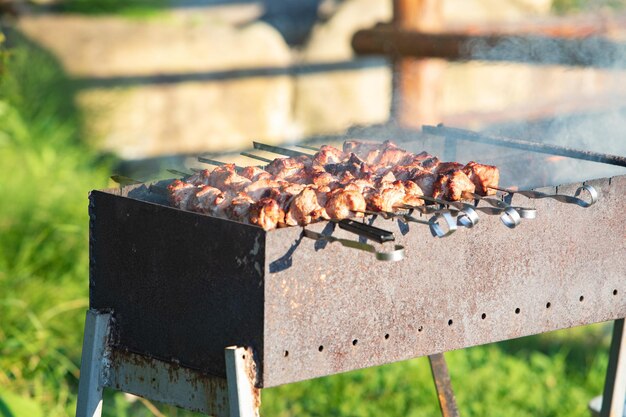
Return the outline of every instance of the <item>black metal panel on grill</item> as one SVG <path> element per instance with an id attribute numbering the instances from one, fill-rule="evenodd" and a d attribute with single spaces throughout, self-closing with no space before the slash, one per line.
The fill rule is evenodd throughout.
<path id="1" fill-rule="evenodd" d="M 524 221 L 513 231 L 503 226 L 497 216 L 481 215 L 481 222 L 472 229 L 462 229 L 446 239 L 433 239 L 426 226 L 412 225 L 404 236 L 396 222 L 378 219 L 375 225 L 394 231 L 398 242 L 406 247 L 406 259 L 393 263 L 377 262 L 372 255 L 333 244 L 322 245 L 302 236 L 300 228 L 293 227 L 266 232 L 254 227 L 101 192 L 92 193 L 92 234 L 91 307 L 114 310 L 120 347 L 223 375 L 224 347 L 234 344 L 254 347 L 260 368 L 259 385 L 266 387 L 444 351 L 626 316 L 626 225 L 624 221 L 626 176 L 591 182 L 600 191 L 600 201 L 587 209 L 550 200 L 529 200 L 516 194 L 513 204 L 537 208 L 537 219 Z M 559 192 L 572 194 L 580 183 L 559 187 Z M 333 236 L 359 239 L 337 227 Z M 320 223 L 308 227 L 319 232 L 330 224 Z"/>
<path id="2" fill-rule="evenodd" d="M 257 228 L 98 191 L 93 191 L 90 196 L 91 233 L 90 308 L 113 310 L 118 347 L 168 361 L 175 360 L 186 366 L 225 377 L 224 358 L 224 347 L 237 344 L 252 346 L 262 355 L 263 317 L 263 271 L 265 248 L 265 232 Z"/>

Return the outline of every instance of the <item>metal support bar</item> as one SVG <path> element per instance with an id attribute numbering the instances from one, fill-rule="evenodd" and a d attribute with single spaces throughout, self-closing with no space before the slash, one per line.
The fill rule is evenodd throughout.
<path id="1" fill-rule="evenodd" d="M 442 136 L 446 138 L 446 141 L 453 140 L 463 140 L 500 146 L 546 154 L 555 155 L 584 160 L 626 167 L 626 157 L 572 148 L 545 143 L 513 139 L 496 135 L 488 135 L 463 129 L 447 127 L 442 125 L 434 126 L 423 125 L 422 128 L 423 133 Z"/>
<path id="2" fill-rule="evenodd" d="M 428 356 L 440 406 L 443 417 L 459 417 L 459 412 L 452 387 L 446 362 L 443 353 L 433 354 Z"/>
<path id="3" fill-rule="evenodd" d="M 614 324 L 612 341 L 610 349 L 610 354 L 602 402 L 600 417 L 622 417 L 624 414 L 624 406 L 626 398 L 626 333 L 624 330 L 625 318 L 615 320 Z"/>
<path id="4" fill-rule="evenodd" d="M 251 350 L 240 347 L 232 346 L 225 348 L 226 370 L 228 385 L 228 392 L 230 408 L 230 417 L 259 417 L 260 395 L 260 390 L 254 386 L 255 374 L 253 367 L 253 359 Z"/>
<path id="5" fill-rule="evenodd" d="M 106 346 L 106 341 L 108 334 L 111 315 L 106 313 L 100 313 L 94 310 L 87 310 L 86 317 L 81 363 L 77 406 L 76 413 L 76 417 L 100 417 L 102 412 L 103 375 Z"/>

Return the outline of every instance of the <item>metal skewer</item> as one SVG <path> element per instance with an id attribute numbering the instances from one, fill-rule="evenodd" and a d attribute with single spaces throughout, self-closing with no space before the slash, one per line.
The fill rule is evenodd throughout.
<path id="1" fill-rule="evenodd" d="M 521 221 L 521 216 L 514 207 L 476 207 L 471 204 L 458 201 L 449 201 L 431 197 L 421 196 L 420 198 L 426 201 L 434 202 L 438 204 L 448 205 L 457 208 L 466 212 L 470 209 L 483 212 L 490 215 L 499 215 L 502 222 L 505 226 L 512 229 L 518 226 Z"/>
<path id="2" fill-rule="evenodd" d="M 307 145 L 300 144 L 297 144 L 294 146 L 301 148 L 311 150 L 318 152 L 320 149 L 321 148 Z"/>
<path id="3" fill-rule="evenodd" d="M 503 201 L 495 198 L 491 198 L 484 196 L 479 195 L 475 193 L 463 193 L 469 195 L 470 195 L 472 199 L 486 202 L 494 208 L 502 209 L 500 210 L 487 210 L 492 208 L 486 207 L 475 207 L 476 209 L 484 212 L 488 214 L 498 214 L 507 209 L 512 208 L 517 211 L 521 218 L 528 219 L 536 219 L 536 209 L 532 208 L 523 207 L 515 206 L 510 205 Z"/>
<path id="4" fill-rule="evenodd" d="M 168 172 L 172 174 L 180 176 L 184 178 L 190 177 L 193 174 L 186 173 L 178 170 L 172 169 L 167 169 Z"/>
<path id="5" fill-rule="evenodd" d="M 397 213 L 382 211 L 374 211 L 366 210 L 360 213 L 368 215 L 377 216 L 379 215 L 386 219 L 394 218 L 406 223 L 416 223 L 430 226 L 429 227 L 432 235 L 439 238 L 447 237 L 456 231 L 458 222 L 454 218 L 449 210 L 440 210 L 432 217 L 428 220 L 424 220 L 413 217 L 410 213 Z M 445 228 L 440 224 L 440 220 L 445 223 Z"/>
<path id="6" fill-rule="evenodd" d="M 143 182 L 134 179 L 121 175 L 112 175 L 110 178 L 121 186 L 134 185 L 139 184 L 143 184 Z"/>
<path id="7" fill-rule="evenodd" d="M 227 165 L 227 163 L 225 162 L 220 161 L 212 159 L 205 157 L 200 156 L 196 159 L 200 162 L 216 166 L 220 166 Z"/>
<path id="8" fill-rule="evenodd" d="M 288 149 L 286 148 L 278 147 L 257 142 L 253 142 L 253 147 L 256 149 L 262 150 L 290 157 L 294 157 L 305 156 L 309 157 L 312 156 L 311 154 L 295 150 Z"/>
<path id="9" fill-rule="evenodd" d="M 583 185 L 576 190 L 574 196 L 572 196 L 561 194 L 549 194 L 536 191 L 518 191 L 497 187 L 488 187 L 493 189 L 511 194 L 519 194 L 532 199 L 539 199 L 548 198 L 556 200 L 563 203 L 574 204 L 584 208 L 588 208 L 597 202 L 599 197 L 598 193 L 595 188 L 589 185 Z M 589 202 L 578 197 L 584 192 L 588 193 L 589 197 Z"/>
<path id="10" fill-rule="evenodd" d="M 269 163 L 273 162 L 273 160 L 256 155 L 246 152 L 241 152 L 240 155 L 248 157 L 254 159 L 259 160 L 264 162 Z"/>

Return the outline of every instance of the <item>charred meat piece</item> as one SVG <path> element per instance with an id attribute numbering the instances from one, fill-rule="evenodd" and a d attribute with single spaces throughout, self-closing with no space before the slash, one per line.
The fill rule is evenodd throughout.
<path id="1" fill-rule="evenodd" d="M 272 174 L 258 167 L 253 166 L 249 166 L 241 169 L 240 175 L 254 182 L 263 179 L 270 179 Z"/>
<path id="2" fill-rule="evenodd" d="M 355 153 L 353 154 L 359 155 L 365 158 L 370 152 L 375 151 L 379 151 L 383 144 L 377 142 L 371 141 L 367 141 L 349 140 L 344 142 L 343 147 L 343 152 L 346 154 Z"/>
<path id="3" fill-rule="evenodd" d="M 499 170 L 497 167 L 490 165 L 485 165 L 471 161 L 462 169 L 465 173 L 473 182 L 476 188 L 476 193 L 483 196 L 496 194 L 496 190 L 491 187 L 497 187 L 499 182 Z"/>
<path id="4" fill-rule="evenodd" d="M 302 190 L 298 195 L 294 196 L 290 203 L 285 215 L 285 224 L 293 226 L 298 225 L 303 226 L 309 224 L 313 220 L 314 216 L 320 216 L 316 213 L 319 213 L 321 208 L 319 204 L 317 195 L 314 189 L 307 187 Z"/>
<path id="5" fill-rule="evenodd" d="M 461 164 L 457 162 L 442 162 L 432 169 L 432 173 L 433 172 L 437 174 L 444 174 L 451 171 L 460 170 L 464 168 L 463 164 Z"/>
<path id="6" fill-rule="evenodd" d="M 415 182 L 411 181 L 402 181 L 405 189 L 405 196 L 403 202 L 404 205 L 411 206 L 416 207 L 414 206 L 419 206 L 424 205 L 424 200 L 418 197 L 424 196 L 424 192 Z"/>
<path id="7" fill-rule="evenodd" d="M 437 176 L 431 173 L 427 172 L 418 172 L 410 179 L 414 182 L 420 187 L 426 196 L 432 196 L 434 192 L 435 188 L 435 184 Z"/>
<path id="8" fill-rule="evenodd" d="M 323 145 L 313 158 L 313 164 L 323 166 L 329 164 L 336 164 L 340 162 L 345 159 L 345 154 L 341 150 L 331 146 Z"/>
<path id="9" fill-rule="evenodd" d="M 354 153 L 351 153 L 349 157 L 344 161 L 340 163 L 332 164 L 328 164 L 324 166 L 325 170 L 333 175 L 340 177 L 344 174 L 347 173 L 351 174 L 353 177 L 358 178 L 370 172 L 368 165 Z"/>
<path id="10" fill-rule="evenodd" d="M 200 188 L 190 202 L 189 206 L 190 210 L 207 214 L 214 214 L 215 209 L 219 204 L 223 202 L 225 198 L 225 194 L 217 188 L 206 185 Z"/>
<path id="11" fill-rule="evenodd" d="M 464 193 L 468 192 L 472 194 L 475 190 L 475 185 L 465 173 L 461 170 L 454 170 L 452 171 L 448 171 L 444 174 L 440 174 L 435 182 L 434 186 L 433 197 L 451 201 L 458 201 L 462 199 Z"/>
<path id="12" fill-rule="evenodd" d="M 239 193 L 232 199 L 226 213 L 229 219 L 243 222 L 248 223 L 250 207 L 255 204 L 255 200 L 246 193 Z"/>
<path id="13" fill-rule="evenodd" d="M 211 173 L 207 184 L 224 191 L 228 190 L 233 191 L 240 191 L 251 182 L 249 179 L 240 175 L 236 172 L 236 168 L 234 164 L 225 164 L 214 169 Z"/>
<path id="14" fill-rule="evenodd" d="M 186 182 L 197 186 L 205 185 L 209 185 L 209 180 L 211 173 L 209 170 L 205 169 L 195 173 L 186 179 Z"/>
<path id="15" fill-rule="evenodd" d="M 302 157 L 284 158 L 276 158 L 266 167 L 266 171 L 270 173 L 276 179 L 283 179 L 291 176 L 297 174 L 301 170 L 305 168 L 305 165 L 310 165 L 311 161 L 309 157 L 301 156 Z"/>
<path id="16" fill-rule="evenodd" d="M 407 157 L 408 153 L 404 150 L 399 148 L 395 146 L 389 146 L 381 150 L 376 160 L 375 164 L 382 166 L 388 166 L 397 165 L 401 161 Z"/>
<path id="17" fill-rule="evenodd" d="M 261 227 L 265 230 L 271 230 L 276 228 L 279 223 L 284 223 L 284 219 L 285 213 L 277 201 L 271 198 L 264 198 L 259 201 L 251 205 L 249 211 L 249 219 L 250 223 Z"/>
<path id="18" fill-rule="evenodd" d="M 408 168 L 418 168 L 423 170 L 432 171 L 440 162 L 439 158 L 435 156 L 431 155 L 426 152 L 422 152 L 418 154 L 407 153 L 403 160 L 399 162 L 395 168 L 405 167 Z"/>
<path id="19" fill-rule="evenodd" d="M 192 184 L 179 180 L 175 180 L 168 186 L 169 196 L 169 200 L 174 206 L 187 211 L 189 205 L 189 201 L 194 197 L 197 191 L 197 187 Z"/>
<path id="20" fill-rule="evenodd" d="M 252 182 L 245 187 L 243 191 L 248 195 L 255 201 L 257 201 L 264 197 L 269 196 L 271 189 L 278 188 L 281 184 L 277 181 L 270 179 L 262 179 Z"/>
<path id="21" fill-rule="evenodd" d="M 404 185 L 401 181 L 397 181 L 388 185 L 386 188 L 380 189 L 368 196 L 367 203 L 368 209 L 375 211 L 393 212 L 395 208 L 401 206 L 404 202 L 406 194 Z"/>
<path id="22" fill-rule="evenodd" d="M 325 208 L 330 218 L 339 220 L 354 217 L 363 217 L 363 212 L 366 208 L 366 203 L 362 194 L 355 190 L 337 189 L 328 193 Z"/>

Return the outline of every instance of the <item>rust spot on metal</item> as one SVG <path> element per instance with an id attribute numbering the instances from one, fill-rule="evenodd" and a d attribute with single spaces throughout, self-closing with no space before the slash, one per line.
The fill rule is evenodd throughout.
<path id="1" fill-rule="evenodd" d="M 257 358 L 254 351 L 251 347 L 246 347 L 246 353 L 244 359 L 245 370 L 249 381 L 251 382 L 252 392 L 255 410 L 259 409 L 261 405 L 261 393 L 259 375 L 257 371 L 258 368 L 257 363 Z"/>

